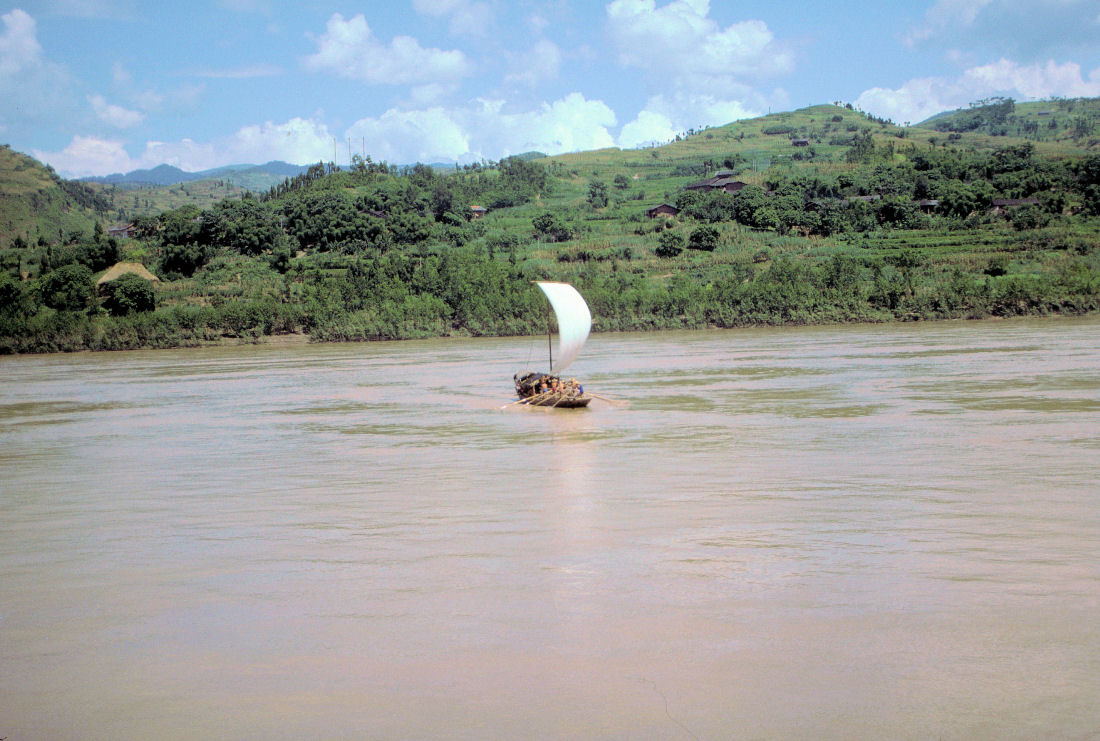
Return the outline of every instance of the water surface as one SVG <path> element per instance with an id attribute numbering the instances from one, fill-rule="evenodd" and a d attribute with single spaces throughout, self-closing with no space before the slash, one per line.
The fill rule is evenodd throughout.
<path id="1" fill-rule="evenodd" d="M 594 402 L 586 411 L 508 408 L 511 374 L 542 359 L 544 341 L 522 338 L 83 354 L 0 359 L 0 738 L 26 739 L 215 738 L 1093 738 L 1100 727 L 1100 514 L 1100 319 L 595 335 L 573 369 L 589 391 L 629 403 Z"/>

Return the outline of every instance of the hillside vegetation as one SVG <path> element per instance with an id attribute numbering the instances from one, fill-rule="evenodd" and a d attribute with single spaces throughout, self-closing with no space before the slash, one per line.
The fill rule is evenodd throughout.
<path id="1" fill-rule="evenodd" d="M 95 190 L 79 182 L 64 180 L 35 160 L 0 144 L 0 247 L 34 246 L 65 241 L 69 235 L 90 233 L 96 220 L 105 218 L 111 207 Z"/>
<path id="2" fill-rule="evenodd" d="M 320 164 L 259 192 L 189 203 L 135 217 L 136 237 L 117 241 L 99 228 L 81 239 L 20 245 L 2 252 L 9 273 L 0 275 L 0 352 L 176 346 L 226 341 L 257 341 L 270 334 L 300 332 L 320 341 L 536 333 L 545 327 L 544 304 L 529 281 L 546 278 L 574 282 L 592 305 L 595 331 L 748 326 L 758 324 L 864 322 L 1090 312 L 1100 309 L 1100 137 L 1095 99 L 1019 105 L 999 98 L 907 128 L 870 117 L 845 105 L 823 105 L 683 134 L 665 145 L 633 150 L 610 149 L 543 158 L 532 156 L 441 171 L 425 166 L 398 168 L 358 157 L 346 169 Z M 135 278 L 94 291 L 93 276 L 118 259 L 144 263 L 162 279 L 153 289 Z M 650 218 L 646 210 L 663 203 L 674 216 Z M 17 252 L 19 271 L 9 269 Z"/>

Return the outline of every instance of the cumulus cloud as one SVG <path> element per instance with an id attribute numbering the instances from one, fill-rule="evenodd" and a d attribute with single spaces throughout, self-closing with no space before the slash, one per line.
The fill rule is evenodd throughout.
<path id="1" fill-rule="evenodd" d="M 791 52 L 778 43 L 764 21 L 749 20 L 733 24 L 723 29 L 709 17 L 709 0 L 676 0 L 658 9 L 654 0 L 615 0 L 606 7 L 609 34 L 621 64 L 642 69 L 654 80 L 674 78 L 681 89 L 724 91 L 729 85 L 788 73 L 794 68 Z"/>
<path id="2" fill-rule="evenodd" d="M 762 115 L 761 111 L 746 106 L 740 102 L 703 94 L 677 93 L 653 95 L 647 101 L 645 107 L 634 120 L 623 126 L 618 139 L 619 146 L 629 148 L 656 143 L 664 143 L 690 128 L 697 128 L 703 126 L 721 125 L 735 121 Z"/>
<path id="3" fill-rule="evenodd" d="M 965 107 L 972 101 L 998 95 L 1019 99 L 1059 97 L 1100 97 L 1100 68 L 1092 70 L 1086 80 L 1079 65 L 1071 62 L 1060 64 L 1050 61 L 1040 64 L 1022 65 L 1004 58 L 994 63 L 970 68 L 956 78 L 934 77 L 914 79 L 895 89 L 873 88 L 863 92 L 855 102 L 861 109 L 898 122 L 920 122 L 940 112 Z"/>
<path id="4" fill-rule="evenodd" d="M 33 17 L 20 8 L 0 16 L 2 27 L 0 34 L 0 127 L 15 129 L 53 124 L 74 114 L 78 106 L 71 91 L 72 80 L 64 68 L 45 59 L 38 41 L 36 23 Z"/>
<path id="5" fill-rule="evenodd" d="M 199 142 L 186 138 L 174 142 L 148 141 L 139 157 L 131 157 L 122 141 L 86 136 L 74 136 L 69 145 L 59 152 L 33 151 L 36 158 L 51 165 L 62 174 L 72 177 L 94 176 L 154 167 L 161 164 L 169 164 L 191 172 L 204 170 L 235 162 L 264 162 L 279 160 L 300 164 L 331 160 L 333 138 L 325 125 L 313 120 L 295 118 L 283 123 L 268 122 L 244 127 L 232 135 L 208 142 Z"/>
<path id="6" fill-rule="evenodd" d="M 69 145 L 59 152 L 49 152 L 33 149 L 34 158 L 52 165 L 59 173 L 71 177 L 93 176 L 127 172 L 138 168 L 126 151 L 124 145 L 121 141 L 82 136 L 73 136 Z"/>
<path id="7" fill-rule="evenodd" d="M 710 0 L 674 0 L 659 8 L 654 0 L 614 0 L 606 6 L 609 35 L 620 64 L 643 71 L 651 94 L 644 109 L 619 134 L 619 145 L 629 147 L 665 140 L 689 128 L 722 124 L 755 115 L 786 98 L 780 89 L 765 94 L 756 87 L 763 81 L 792 72 L 795 62 L 789 47 L 778 41 L 763 20 L 747 20 L 722 27 L 710 17 Z"/>
<path id="8" fill-rule="evenodd" d="M 92 95 L 87 98 L 98 119 L 113 127 L 122 129 L 134 127 L 142 123 L 145 118 L 145 114 L 108 103 L 102 95 Z"/>
<path id="9" fill-rule="evenodd" d="M 608 129 L 616 124 L 615 115 L 604 102 L 586 99 L 579 93 L 572 93 L 560 99 L 528 110 L 515 112 L 506 111 L 504 101 L 480 99 L 465 107 L 450 109 L 438 108 L 404 111 L 392 109 L 377 117 L 361 119 L 349 128 L 347 135 L 354 140 L 364 139 L 367 152 L 377 159 L 400 163 L 456 160 L 463 162 L 493 159 L 535 150 L 552 154 L 614 146 L 614 140 Z"/>
<path id="10" fill-rule="evenodd" d="M 4 28 L 0 38 L 0 76 L 12 76 L 25 68 L 40 65 L 42 50 L 36 36 L 36 24 L 33 18 L 23 10 L 17 8 L 9 13 L 0 16 Z"/>
<path id="11" fill-rule="evenodd" d="M 488 22 L 492 17 L 491 10 L 486 2 L 466 0 L 413 0 L 413 5 L 418 14 L 434 17 L 449 17 L 451 32 L 457 35 L 469 35 L 480 36 L 486 33 Z"/>
<path id="12" fill-rule="evenodd" d="M 373 84 L 401 85 L 406 84 L 454 82 L 472 73 L 472 65 L 461 51 L 424 48 L 413 38 L 408 36 L 397 36 L 387 45 L 377 39 L 362 13 L 346 21 L 338 12 L 327 21 L 325 34 L 316 40 L 318 53 L 304 58 L 303 65 L 311 71 L 330 71 L 340 76 Z"/>
<path id="13" fill-rule="evenodd" d="M 506 84 L 515 84 L 533 87 L 543 80 L 557 78 L 562 60 L 562 53 L 558 46 L 549 40 L 542 39 L 520 54 L 513 55 L 509 61 L 510 70 L 503 79 Z"/>

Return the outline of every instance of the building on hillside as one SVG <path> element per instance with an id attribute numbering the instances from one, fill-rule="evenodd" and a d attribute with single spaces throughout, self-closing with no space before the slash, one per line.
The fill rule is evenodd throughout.
<path id="1" fill-rule="evenodd" d="M 483 217 L 487 214 L 488 209 L 482 206 L 478 205 L 470 205 L 471 216 L 471 220 L 475 220 L 479 219 Z"/>
<path id="2" fill-rule="evenodd" d="M 1006 213 L 1010 210 L 1026 206 L 1036 206 L 1040 203 L 1037 198 L 1032 197 L 1030 198 L 1011 198 L 993 199 L 991 203 L 991 212 L 996 215 L 1002 215 Z"/>
<path id="3" fill-rule="evenodd" d="M 934 213 L 940 204 L 940 200 L 936 199 L 927 199 L 916 202 L 916 204 L 923 213 Z"/>
<path id="4" fill-rule="evenodd" d="M 729 193 L 736 193 L 749 184 L 728 176 L 715 175 L 715 176 L 683 186 L 687 190 L 707 192 L 718 190 L 723 190 Z"/>
<path id="5" fill-rule="evenodd" d="M 131 223 L 128 224 L 111 226 L 107 229 L 107 237 L 113 237 L 117 239 L 127 239 L 133 237 L 135 234 L 135 226 Z"/>
<path id="6" fill-rule="evenodd" d="M 655 218 L 659 217 L 666 218 L 671 218 L 677 216 L 681 210 L 671 204 L 663 203 L 645 211 L 645 215 L 649 218 Z"/>

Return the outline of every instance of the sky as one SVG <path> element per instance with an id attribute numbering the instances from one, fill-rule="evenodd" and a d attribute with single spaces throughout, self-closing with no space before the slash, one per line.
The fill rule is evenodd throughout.
<path id="1" fill-rule="evenodd" d="M 626 148 L 666 142 L 681 132 L 823 103 L 841 102 L 904 125 L 996 95 L 1023 100 L 1100 96 L 1100 2 L 1096 0 L 946 0 L 794 2 L 779 0 L 386 0 L 345 3 L 328 0 L 192 0 L 186 3 L 127 0 L 0 0 L 0 141 L 49 164 L 66 177 L 101 175 L 169 164 L 193 172 L 231 164 L 349 162 L 352 153 L 395 164 L 492 161 L 531 150 L 552 154 L 616 146 Z"/>

